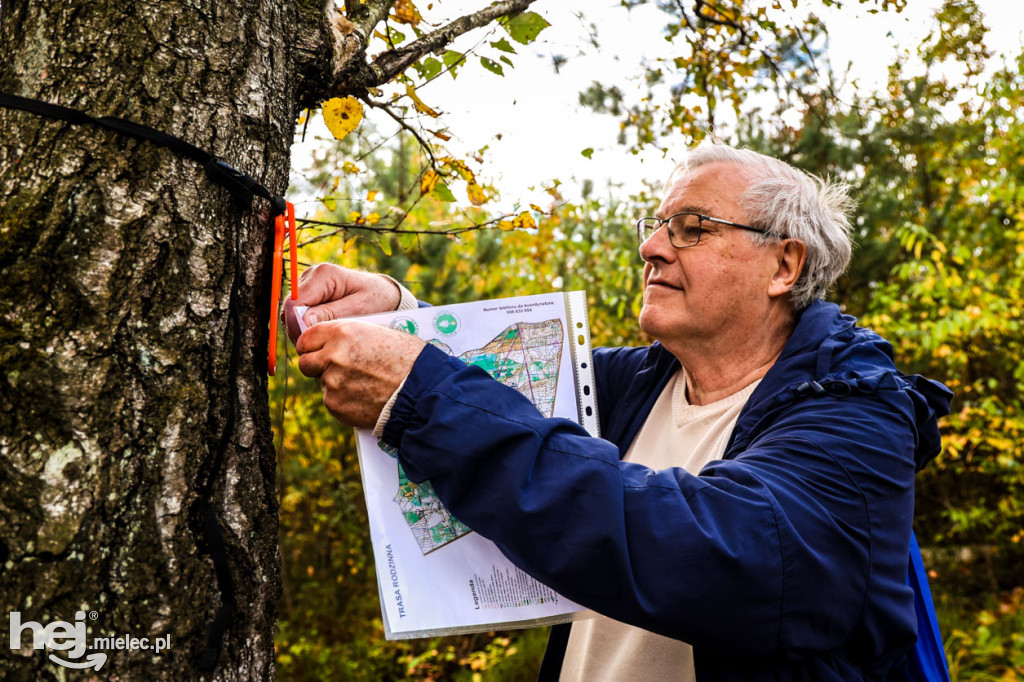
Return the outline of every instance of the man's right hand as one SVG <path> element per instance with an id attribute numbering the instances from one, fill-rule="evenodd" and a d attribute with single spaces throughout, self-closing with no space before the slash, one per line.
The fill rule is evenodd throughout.
<path id="1" fill-rule="evenodd" d="M 322 322 L 350 316 L 372 314 L 396 310 L 402 297 L 396 284 L 383 276 L 369 272 L 352 270 L 328 263 L 321 263 L 306 269 L 299 278 L 299 292 L 298 305 L 310 306 L 302 318 L 306 326 Z M 300 334 L 295 325 L 287 325 L 288 334 L 294 344 Z"/>

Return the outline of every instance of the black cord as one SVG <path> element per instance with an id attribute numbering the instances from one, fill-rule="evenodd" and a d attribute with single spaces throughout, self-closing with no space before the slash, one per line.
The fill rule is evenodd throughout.
<path id="1" fill-rule="evenodd" d="M 273 194 L 253 177 L 238 170 L 222 159 L 181 139 L 150 127 L 127 120 L 113 117 L 93 117 L 79 110 L 6 93 L 0 93 L 0 107 L 16 109 L 75 124 L 91 124 L 111 130 L 132 138 L 149 141 L 166 148 L 178 155 L 195 161 L 203 166 L 208 179 L 228 190 L 240 208 L 251 209 L 254 196 L 258 196 L 271 202 L 273 216 L 283 214 L 285 210 L 285 198 Z"/>

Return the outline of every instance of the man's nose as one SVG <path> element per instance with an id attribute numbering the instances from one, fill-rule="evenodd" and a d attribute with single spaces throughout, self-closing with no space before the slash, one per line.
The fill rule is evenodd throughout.
<path id="1" fill-rule="evenodd" d="M 670 262 L 676 258 L 676 250 L 671 244 L 668 234 L 667 226 L 662 225 L 644 242 L 640 246 L 639 251 L 641 256 L 644 261 L 649 262 L 656 260 Z"/>

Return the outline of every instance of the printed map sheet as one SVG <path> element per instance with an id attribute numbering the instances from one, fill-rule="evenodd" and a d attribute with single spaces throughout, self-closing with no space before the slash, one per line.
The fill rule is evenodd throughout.
<path id="1" fill-rule="evenodd" d="M 408 480 L 393 450 L 366 430 L 358 430 L 357 437 L 386 635 L 389 640 L 541 625 L 568 620 L 581 608 L 519 570 L 489 541 L 474 533 L 445 508 L 428 482 L 418 485 Z M 593 394 L 593 375 L 584 291 L 484 301 L 363 317 L 416 335 L 447 353 L 487 371 L 492 377 L 528 397 L 543 415 L 574 419 L 597 436 L 597 417 Z"/>

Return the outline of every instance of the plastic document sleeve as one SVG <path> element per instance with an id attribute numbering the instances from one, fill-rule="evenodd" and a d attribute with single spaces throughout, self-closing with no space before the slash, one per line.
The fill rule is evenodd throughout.
<path id="1" fill-rule="evenodd" d="M 559 595 L 515 566 L 491 543 L 453 516 L 436 496 L 428 481 L 418 485 L 408 480 L 394 451 L 363 429 L 357 430 L 357 445 L 367 507 L 385 634 L 390 640 L 542 626 L 571 620 L 585 613 L 580 606 Z M 471 365 L 481 367 L 495 379 L 527 396 L 544 416 L 573 419 L 594 436 L 599 436 L 586 292 L 576 291 L 465 303 L 369 316 L 361 318 L 410 333 Z"/>

